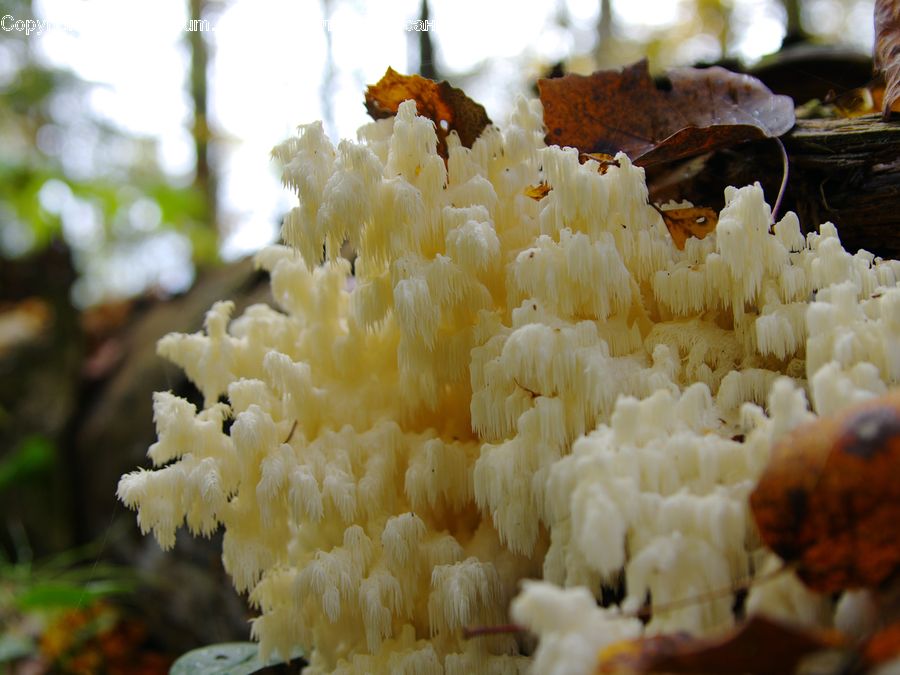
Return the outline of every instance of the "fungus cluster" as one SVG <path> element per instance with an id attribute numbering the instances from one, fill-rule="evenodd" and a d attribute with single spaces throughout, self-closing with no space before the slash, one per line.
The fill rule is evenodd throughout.
<path id="1" fill-rule="evenodd" d="M 602 644 L 646 631 L 709 631 L 731 623 L 731 597 L 657 613 L 645 627 L 616 608 L 597 608 L 602 589 L 624 587 L 623 609 L 667 603 L 724 587 L 760 568 L 760 547 L 748 510 L 748 496 L 775 439 L 807 419 L 881 392 L 900 378 L 900 264 L 844 251 L 833 225 L 805 237 L 792 213 L 770 228 L 770 212 L 759 185 L 729 190 L 715 233 L 677 249 L 647 195 L 643 172 L 622 155 L 604 173 L 572 149 L 545 146 L 540 103 L 521 100 L 505 130 L 489 127 L 469 149 L 450 134 L 447 162 L 438 153 L 434 125 L 406 101 L 396 116 L 362 127 L 358 141 L 333 145 L 316 122 L 274 150 L 299 201 L 283 222 L 284 243 L 261 251 L 256 260 L 270 275 L 275 308 L 257 304 L 235 319 L 228 301 L 212 306 L 203 333 L 166 336 L 158 352 L 184 369 L 205 397 L 203 410 L 167 392 L 154 396 L 158 439 L 148 453 L 155 468 L 123 475 L 117 493 L 166 549 L 183 523 L 197 535 L 224 528 L 223 560 L 236 585 L 259 611 L 252 628 L 264 656 L 306 649 L 313 672 L 499 673 L 523 671 L 534 661 L 538 672 L 587 672 Z M 506 622 L 511 601 L 513 616 L 542 637 L 534 660 L 522 656 L 514 639 L 504 636 L 464 641 L 462 627 Z M 808 613 L 811 599 L 783 585 L 750 598 L 785 613 Z M 539 202 L 525 193 L 542 180 L 553 189 Z M 339 251 L 348 242 L 356 252 L 353 269 Z"/>

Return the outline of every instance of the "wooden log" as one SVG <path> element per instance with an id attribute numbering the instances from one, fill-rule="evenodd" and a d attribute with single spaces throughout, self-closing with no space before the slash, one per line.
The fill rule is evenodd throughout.
<path id="1" fill-rule="evenodd" d="M 853 253 L 862 248 L 884 258 L 900 259 L 900 123 L 883 123 L 877 114 L 851 119 L 799 119 L 794 129 L 782 138 L 790 161 L 788 187 L 779 217 L 789 210 L 797 212 L 804 231 L 816 231 L 822 223 L 830 221 L 836 225 L 844 247 Z M 773 140 L 766 139 L 747 143 L 680 163 L 648 167 L 646 171 L 651 201 L 658 202 L 689 200 L 692 204 L 720 209 L 724 204 L 723 191 L 726 186 L 740 186 L 760 182 L 769 203 L 774 204 L 783 173 L 782 158 Z"/>
<path id="2" fill-rule="evenodd" d="M 863 248 L 886 258 L 900 258 L 900 123 L 883 123 L 877 114 L 851 119 L 821 119 L 799 120 L 796 126 L 784 139 L 790 162 L 789 194 L 788 207 L 796 210 L 805 227 L 814 227 L 829 220 L 837 225 L 844 247 L 851 251 Z"/>

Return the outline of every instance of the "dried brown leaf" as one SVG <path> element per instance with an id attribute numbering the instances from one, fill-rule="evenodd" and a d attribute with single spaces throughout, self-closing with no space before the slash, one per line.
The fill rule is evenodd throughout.
<path id="1" fill-rule="evenodd" d="M 606 173 L 610 166 L 620 166 L 619 163 L 614 156 L 607 153 L 581 153 L 580 158 L 583 163 L 586 160 L 595 160 L 599 165 L 598 171 L 601 175 Z"/>
<path id="2" fill-rule="evenodd" d="M 535 185 L 528 186 L 525 190 L 525 195 L 536 201 L 542 200 L 552 189 L 548 183 L 542 181 Z"/>
<path id="3" fill-rule="evenodd" d="M 821 418 L 799 427 L 783 437 L 773 448 L 769 463 L 750 497 L 750 504 L 762 541 L 785 560 L 796 563 L 797 576 L 810 588 L 825 593 L 860 587 L 876 587 L 900 571 L 900 484 L 896 479 L 900 466 L 900 393 L 899 389 L 834 415 Z"/>
<path id="4" fill-rule="evenodd" d="M 639 675 L 649 673 L 744 674 L 791 675 L 802 658 L 815 652 L 843 646 L 845 642 L 837 632 L 808 629 L 780 622 L 761 615 L 756 615 L 723 636 L 712 638 L 692 638 L 683 634 L 646 637 L 634 641 L 629 645 L 600 653 L 597 674 Z"/>
<path id="5" fill-rule="evenodd" d="M 715 230 L 718 220 L 718 213 L 713 209 L 706 207 L 692 207 L 663 210 L 651 204 L 661 216 L 677 248 L 683 251 L 687 238 L 692 237 L 702 239 Z"/>
<path id="6" fill-rule="evenodd" d="M 749 140 L 780 136 L 792 128 L 795 120 L 793 103 L 790 97 L 775 95 L 756 78 L 731 72 L 719 67 L 700 69 L 683 68 L 669 71 L 668 86 L 657 86 L 650 76 L 647 60 L 643 60 L 620 70 L 599 71 L 587 77 L 571 74 L 561 78 L 539 80 L 538 85 L 542 103 L 548 143 L 574 147 L 583 153 L 615 153 L 622 150 L 637 164 L 642 166 L 689 157 Z"/>
<path id="7" fill-rule="evenodd" d="M 838 115 L 844 118 L 853 118 L 872 113 L 876 108 L 876 89 L 870 86 L 865 86 L 852 89 L 839 94 L 830 91 L 823 102 L 833 104 Z M 877 99 L 879 105 L 883 99 L 883 85 Z"/>

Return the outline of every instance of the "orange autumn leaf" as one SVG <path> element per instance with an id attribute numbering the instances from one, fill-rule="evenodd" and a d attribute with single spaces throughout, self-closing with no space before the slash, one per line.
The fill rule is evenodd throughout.
<path id="1" fill-rule="evenodd" d="M 402 75 L 389 67 L 383 77 L 375 85 L 368 85 L 365 96 L 365 105 L 370 116 L 376 120 L 395 115 L 401 103 L 410 99 L 416 101 L 417 113 L 434 121 L 438 141 L 438 151 L 446 160 L 447 152 L 446 138 L 451 131 L 456 131 L 463 146 L 471 147 L 484 128 L 491 122 L 482 106 L 472 100 L 461 90 L 444 81 L 438 83 L 418 75 Z"/>
<path id="2" fill-rule="evenodd" d="M 718 220 L 718 213 L 713 209 L 706 207 L 692 207 L 663 210 L 652 204 L 650 205 L 660 214 L 677 248 L 683 251 L 687 238 L 692 237 L 702 239 L 710 233 L 715 230 Z"/>
<path id="3" fill-rule="evenodd" d="M 723 636 L 709 638 L 693 638 L 684 634 L 653 636 L 638 639 L 624 645 L 613 645 L 600 652 L 596 675 L 642 675 L 648 673 L 733 674 L 790 675 L 803 657 L 819 651 L 843 646 L 844 641 L 837 632 L 809 629 L 780 622 L 762 615 L 755 615 Z"/>
<path id="4" fill-rule="evenodd" d="M 595 675 L 625 675 L 651 672 L 656 660 L 666 655 L 674 653 L 685 645 L 691 645 L 696 641 L 690 634 L 682 632 L 671 634 L 664 634 L 619 641 L 607 645 L 601 649 L 598 655 L 598 662 Z"/>
<path id="5" fill-rule="evenodd" d="M 876 587 L 900 569 L 900 482 L 896 478 L 900 469 L 900 389 L 800 427 L 783 437 L 773 448 L 770 461 L 750 498 L 750 505 L 763 542 L 786 561 L 795 562 L 798 576 L 808 586 L 816 591 L 828 593 L 851 588 Z"/>
<path id="6" fill-rule="evenodd" d="M 877 666 L 900 657 L 900 621 L 897 621 L 878 631 L 867 639 L 862 649 L 863 658 L 867 665 L 871 667 Z"/>
<path id="7" fill-rule="evenodd" d="M 532 199 L 539 201 L 543 199 L 552 189 L 548 183 L 542 181 L 538 184 L 529 186 L 525 189 L 524 194 Z"/>
<path id="8" fill-rule="evenodd" d="M 875 35 L 874 66 L 877 73 L 883 73 L 885 81 L 885 90 L 882 105 L 882 117 L 886 121 L 890 118 L 892 105 L 900 98 L 900 0 L 876 0 L 874 11 Z"/>
<path id="9" fill-rule="evenodd" d="M 543 105 L 547 144 L 576 147 L 582 153 L 626 153 L 634 163 L 642 166 L 694 156 L 749 140 L 780 136 L 792 128 L 795 120 L 793 101 L 789 97 L 776 95 L 755 78 L 716 67 L 701 69 L 682 68 L 669 71 L 667 82 L 657 85 L 650 76 L 648 62 L 643 60 L 620 70 L 598 71 L 589 76 L 570 74 L 563 77 L 538 80 L 539 94 Z"/>

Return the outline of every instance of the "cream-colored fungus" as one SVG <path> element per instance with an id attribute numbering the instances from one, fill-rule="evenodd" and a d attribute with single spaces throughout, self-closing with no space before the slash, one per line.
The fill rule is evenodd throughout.
<path id="1" fill-rule="evenodd" d="M 204 395 L 203 411 L 169 393 L 157 393 L 153 405 L 160 439 L 148 452 L 155 468 L 123 475 L 118 494 L 166 549 L 182 524 L 199 535 L 224 527 L 223 559 L 236 585 L 259 611 L 251 629 L 265 656 L 305 649 L 313 672 L 499 673 L 525 670 L 533 660 L 539 673 L 588 673 L 601 645 L 648 631 L 713 631 L 733 621 L 728 596 L 655 614 L 647 626 L 595 603 L 602 587 L 625 583 L 624 610 L 698 596 L 760 571 L 760 551 L 747 500 L 775 439 L 801 422 L 881 392 L 900 378 L 900 264 L 844 251 L 831 224 L 805 237 L 792 213 L 770 228 L 770 212 L 759 186 L 728 189 L 716 232 L 677 250 L 657 212 L 648 205 L 643 171 L 621 154 L 605 173 L 570 149 L 544 146 L 540 104 L 522 100 L 505 129 L 488 128 L 470 150 L 450 135 L 448 162 L 437 155 L 434 125 L 406 101 L 395 118 L 372 123 L 334 148 L 317 122 L 274 150 L 299 201 L 284 221 L 284 246 L 271 246 L 256 257 L 269 274 L 276 308 L 256 305 L 234 319 L 230 302 L 219 302 L 208 312 L 205 332 L 161 339 L 158 352 L 183 368 Z M 819 617 L 819 600 L 786 580 L 753 590 L 750 607 L 801 617 Z M 502 623 L 512 614 L 541 638 L 535 658 L 522 657 L 512 637 L 462 640 L 462 626 Z M 542 180 L 553 189 L 539 202 L 524 193 Z M 357 251 L 354 272 L 339 251 L 346 241 Z"/>

